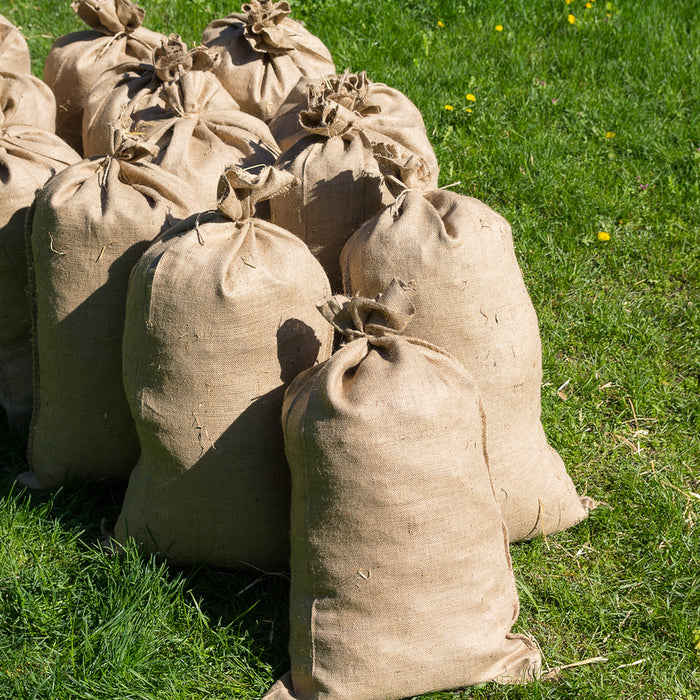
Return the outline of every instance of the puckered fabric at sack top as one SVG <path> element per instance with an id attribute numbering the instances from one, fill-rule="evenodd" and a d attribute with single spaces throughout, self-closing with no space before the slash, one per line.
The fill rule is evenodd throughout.
<path id="1" fill-rule="evenodd" d="M 488 458 L 496 495 L 512 542 L 562 530 L 584 519 L 593 503 L 588 499 L 580 499 L 559 455 L 549 446 L 540 420 L 542 367 L 540 338 L 536 313 L 526 289 L 514 251 L 509 222 L 478 200 L 448 191 L 410 192 L 400 195 L 396 202 L 365 224 L 347 243 L 340 258 L 346 292 L 369 297 L 382 291 L 395 275 L 416 282 L 416 315 L 411 326 L 411 334 L 448 350 L 471 372 L 480 387 L 486 416 Z"/>
<path id="2" fill-rule="evenodd" d="M 28 454 L 31 471 L 20 476 L 21 483 L 34 488 L 54 487 L 75 479 L 127 478 L 139 455 L 139 443 L 122 384 L 121 344 L 128 282 L 131 269 L 158 234 L 197 210 L 196 194 L 179 178 L 148 161 L 155 151 L 154 145 L 119 135 L 113 152 L 108 157 L 84 160 L 71 166 L 50 181 L 39 194 L 28 221 L 33 255 L 33 276 L 35 364 L 35 397 Z"/>
<path id="3" fill-rule="evenodd" d="M 79 152 L 83 154 L 82 137 L 83 110 L 89 93 L 104 71 L 126 62 L 149 60 L 153 50 L 157 48 L 165 37 L 142 26 L 145 11 L 129 0 L 78 0 L 70 6 L 91 29 L 72 33 L 58 38 L 49 52 L 44 67 L 44 79 L 56 95 L 57 107 L 56 132 Z"/>
<path id="4" fill-rule="evenodd" d="M 267 0 L 255 0 L 242 6 L 242 11 L 217 20 L 208 25 L 203 34 L 203 43 L 221 53 L 222 61 L 214 70 L 225 88 L 236 100 L 243 110 L 267 122 L 272 118 L 301 77 L 317 78 L 336 72 L 330 53 L 323 43 L 300 24 L 289 17 L 290 3 Z"/>
<path id="5" fill-rule="evenodd" d="M 290 145 L 277 161 L 277 165 L 300 178 L 302 186 L 271 202 L 272 219 L 304 240 L 323 266 L 335 292 L 343 289 L 338 258 L 345 242 L 365 221 L 394 199 L 391 188 L 387 185 L 383 174 L 385 155 L 389 153 L 399 162 L 410 161 L 421 170 L 421 186 L 431 189 L 437 186 L 437 163 L 425 133 L 422 119 L 413 105 L 398 91 L 369 83 L 364 74 L 354 75 L 335 76 L 327 83 L 308 84 L 307 107 L 296 116 L 306 136 L 297 140 L 289 139 Z M 408 113 L 396 111 L 406 103 L 412 106 Z M 378 100 L 374 99 L 374 86 Z M 413 126 L 403 129 L 409 122 Z"/>
<path id="6" fill-rule="evenodd" d="M 25 219 L 36 194 L 53 175 L 80 159 L 78 154 L 54 134 L 29 126 L 4 123 L 4 113 L 0 112 L 0 186 L 0 406 L 7 414 L 11 425 L 18 428 L 28 421 L 32 408 L 32 382 L 31 315 L 28 295 L 27 252 L 25 242 Z"/>
<path id="7" fill-rule="evenodd" d="M 332 330 L 316 311 L 315 303 L 328 294 L 329 286 L 323 270 L 298 237 L 253 215 L 258 204 L 295 184 L 291 176 L 267 167 L 257 175 L 234 167 L 222 178 L 219 210 L 198 215 L 171 230 L 154 243 L 135 268 L 130 285 L 123 344 L 125 385 L 143 451 L 132 474 L 114 535 L 119 542 L 133 537 L 144 552 L 154 552 L 178 564 L 200 563 L 249 570 L 252 565 L 270 572 L 289 569 L 289 478 L 279 417 L 285 387 L 303 370 L 331 355 Z"/>
<path id="8" fill-rule="evenodd" d="M 20 30 L 1 14 L 0 16 L 0 68 L 3 72 L 25 74 L 30 74 L 31 70 L 31 59 L 27 43 Z"/>
<path id="9" fill-rule="evenodd" d="M 31 126 L 44 132 L 55 133 L 56 102 L 53 94 L 48 86 L 39 79 L 31 75 L 6 72 L 2 63 L 0 63 L 0 111 L 2 115 L 0 125 L 20 125 Z"/>
<path id="10" fill-rule="evenodd" d="M 84 139 L 86 154 L 96 155 L 108 145 L 108 125 L 116 123 L 148 136 L 160 148 L 153 162 L 187 180 L 199 191 L 202 209 L 216 207 L 216 184 L 221 174 L 228 165 L 252 166 L 273 164 L 279 150 L 267 126 L 260 120 L 239 110 L 236 102 L 223 88 L 210 69 L 220 61 L 217 53 L 203 48 L 188 50 L 176 34 L 154 53 L 151 68 L 123 66 L 108 73 L 92 93 L 85 112 Z"/>
<path id="11" fill-rule="evenodd" d="M 425 161 L 437 187 L 439 169 L 436 156 L 428 138 L 421 113 L 409 98 L 398 90 L 382 83 L 372 82 L 364 72 L 354 74 L 346 71 L 342 74 L 325 76 L 316 80 L 301 78 L 270 124 L 270 128 L 281 149 L 285 151 L 300 139 L 308 135 L 306 127 L 314 117 L 302 116 L 304 112 L 319 113 L 325 105 L 332 103 L 339 105 L 353 115 L 353 122 L 357 128 L 362 130 L 373 144 L 382 143 L 393 143 L 400 151 L 417 156 Z"/>
<path id="12" fill-rule="evenodd" d="M 409 329 L 414 311 L 405 285 L 394 281 L 378 300 L 334 298 L 327 303 L 323 314 L 350 339 L 331 359 L 302 373 L 287 390 L 281 416 L 292 481 L 291 538 L 290 651 L 291 671 L 268 692 L 265 700 L 322 700 L 390 700 L 489 681 L 524 682 L 539 674 L 540 652 L 530 638 L 510 632 L 520 610 L 501 513 L 495 501 L 484 452 L 484 428 L 477 385 L 467 371 L 443 350 L 399 333 Z"/>

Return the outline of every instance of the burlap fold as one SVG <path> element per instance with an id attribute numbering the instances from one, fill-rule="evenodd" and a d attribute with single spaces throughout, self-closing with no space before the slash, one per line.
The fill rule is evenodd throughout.
<path id="1" fill-rule="evenodd" d="M 478 383 L 482 395 L 488 432 L 487 451 L 496 495 L 512 542 L 565 529 L 585 518 L 592 503 L 589 499 L 580 499 L 559 455 L 548 444 L 540 419 L 541 347 L 536 313 L 528 294 L 515 256 L 510 225 L 505 219 L 478 200 L 448 191 L 405 192 L 389 207 L 366 223 L 347 243 L 340 258 L 346 292 L 366 297 L 379 293 L 395 275 L 414 281 L 417 288 L 416 313 L 410 333 L 446 349 L 462 362 Z"/>
<path id="2" fill-rule="evenodd" d="M 329 293 L 328 282 L 320 266 L 299 238 L 253 215 L 255 208 L 266 198 L 295 184 L 289 175 L 266 168 L 256 175 L 235 167 L 222 178 L 219 211 L 200 214 L 165 234 L 150 248 L 135 268 L 130 285 L 124 339 L 124 381 L 143 451 L 131 478 L 114 536 L 121 542 L 132 536 L 145 552 L 154 552 L 178 564 L 206 563 L 227 568 L 286 570 L 289 564 L 289 479 L 279 418 L 284 389 L 299 372 L 330 355 L 332 331 L 315 310 L 315 302 Z"/>
<path id="3" fill-rule="evenodd" d="M 1 14 L 0 17 L 0 70 L 8 73 L 31 74 L 31 59 L 27 43 L 20 30 Z"/>
<path id="4" fill-rule="evenodd" d="M 242 11 L 210 23 L 204 31 L 202 40 L 204 44 L 220 52 L 223 59 L 215 71 L 225 88 L 236 100 L 243 110 L 267 122 L 272 118 L 301 77 L 317 78 L 336 71 L 331 55 L 322 42 L 299 23 L 289 18 L 290 10 L 289 3 L 266 0 L 255 0 L 242 6 Z"/>
<path id="5" fill-rule="evenodd" d="M 392 700 L 489 681 L 524 682 L 539 673 L 540 653 L 529 638 L 509 633 L 518 615 L 519 605 L 502 517 L 494 498 L 485 455 L 479 393 L 474 380 L 457 361 L 435 346 L 401 335 L 412 318 L 411 291 L 395 281 L 379 299 L 334 299 L 324 313 L 351 338 L 331 359 L 302 373 L 287 390 L 282 415 L 286 449 L 292 475 L 290 633 L 291 672 L 270 690 L 265 700 L 322 700 Z"/>
<path id="6" fill-rule="evenodd" d="M 307 135 L 293 143 L 278 159 L 277 166 L 290 172 L 301 180 L 301 187 L 272 202 L 272 219 L 304 240 L 323 266 L 335 292 L 343 289 L 338 259 L 344 243 L 365 221 L 394 199 L 384 179 L 375 151 L 393 154 L 395 158 L 420 163 L 427 178 L 426 187 L 436 188 L 438 171 L 436 159 L 428 141 L 420 115 L 410 102 L 397 91 L 370 83 L 363 72 L 358 75 L 331 76 L 326 82 L 313 83 L 308 86 L 307 107 L 298 114 L 298 121 Z M 402 105 L 412 107 L 408 112 L 387 112 L 387 108 L 397 109 Z M 413 123 L 410 128 L 404 129 L 407 123 Z"/>
<path id="7" fill-rule="evenodd" d="M 0 112 L 0 183 L 0 405 L 6 412 L 12 426 L 19 427 L 30 418 L 32 407 L 32 365 L 30 304 L 27 295 L 27 254 L 25 242 L 25 219 L 36 194 L 53 175 L 79 160 L 79 155 L 52 133 L 29 126 L 8 124 L 3 121 L 4 113 Z"/>
<path id="8" fill-rule="evenodd" d="M 0 129 L 4 125 L 21 125 L 33 127 L 44 132 L 55 133 L 56 103 L 53 94 L 48 86 L 36 77 L 29 75 L 5 72 L 4 66 L 0 63 L 0 116 Z"/>
<path id="9" fill-rule="evenodd" d="M 156 235 L 196 210 L 196 194 L 180 179 L 148 161 L 156 150 L 153 144 L 140 142 L 129 135 L 117 135 L 114 151 L 107 158 L 84 160 L 68 168 L 50 181 L 37 197 L 31 221 L 31 237 L 34 264 L 36 391 L 27 458 L 32 471 L 21 478 L 21 482 L 36 488 L 54 487 L 75 479 L 127 478 L 139 455 L 138 439 L 123 387 L 121 353 L 127 287 L 131 270 Z"/>
<path id="10" fill-rule="evenodd" d="M 130 0 L 78 0 L 70 5 L 78 15 L 90 28 L 60 37 L 55 41 L 47 57 L 44 67 L 44 79 L 56 96 L 57 105 L 56 132 L 79 152 L 83 154 L 82 137 L 83 110 L 89 93 L 104 71 L 126 62 L 150 60 L 152 51 L 160 45 L 164 36 L 143 27 L 144 11 Z"/>

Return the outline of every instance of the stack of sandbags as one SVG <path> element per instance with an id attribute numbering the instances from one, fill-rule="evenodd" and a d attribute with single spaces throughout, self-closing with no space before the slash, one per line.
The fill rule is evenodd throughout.
<path id="1" fill-rule="evenodd" d="M 236 167 L 225 172 L 218 211 L 202 213 L 169 231 L 150 247 L 134 270 L 129 289 L 123 346 L 125 386 L 141 444 L 142 454 L 132 474 L 114 536 L 122 543 L 131 535 L 145 552 L 157 553 L 178 564 L 204 563 L 230 568 L 253 566 L 274 572 L 289 568 L 289 477 L 279 419 L 284 390 L 300 371 L 330 356 L 332 331 L 319 315 L 314 304 L 330 292 L 326 275 L 303 243 L 290 233 L 253 215 L 257 204 L 295 185 L 293 176 L 267 167 L 257 176 Z"/>
<path id="2" fill-rule="evenodd" d="M 402 333 L 415 313 L 404 286 L 395 281 L 379 299 L 334 299 L 325 308 L 325 315 L 350 340 L 327 361 L 302 373 L 286 392 L 282 416 L 286 449 L 292 475 L 290 644 L 291 672 L 264 697 L 268 700 L 343 698 L 354 700 L 390 700 L 490 681 L 521 683 L 539 674 L 540 652 L 529 638 L 509 632 L 518 615 L 519 604 L 502 517 L 494 496 L 485 455 L 484 432 L 478 386 L 468 372 L 445 351 Z"/>
<path id="3" fill-rule="evenodd" d="M 127 289 L 130 271 L 157 235 L 198 209 L 194 193 L 184 181 L 149 161 L 157 149 L 153 144 L 120 135 L 110 156 L 79 161 L 58 174 L 39 193 L 28 221 L 33 257 L 34 337 L 35 355 L 35 403 L 30 430 L 28 456 L 31 471 L 20 476 L 21 482 L 34 488 L 54 487 L 75 479 L 127 478 L 139 455 L 138 439 L 123 387 L 121 350 Z"/>
<path id="4" fill-rule="evenodd" d="M 223 88 L 211 70 L 219 61 L 218 53 L 201 47 L 189 51 L 176 34 L 153 53 L 153 62 L 148 70 L 143 70 L 143 64 L 135 67 L 124 65 L 106 73 L 90 95 L 85 111 L 84 140 L 86 155 L 99 155 L 108 146 L 109 124 L 116 124 L 146 134 L 159 148 L 153 162 L 186 180 L 200 193 L 200 202 L 203 209 L 216 207 L 216 184 L 225 167 L 232 165 L 246 167 L 272 164 L 280 151 L 267 126 L 257 118 L 241 111 L 235 101 Z"/>
<path id="5" fill-rule="evenodd" d="M 88 94 L 103 72 L 125 62 L 149 60 L 153 50 L 159 46 L 164 36 L 142 27 L 145 11 L 129 0 L 75 0 L 70 6 L 91 29 L 68 34 L 56 40 L 47 57 L 44 67 L 44 79 L 56 96 L 57 106 L 56 133 L 82 154 L 82 129 L 83 111 Z"/>
<path id="6" fill-rule="evenodd" d="M 482 394 L 488 438 L 486 448 L 496 495 L 512 541 L 558 532 L 584 519 L 593 503 L 579 497 L 559 455 L 548 445 L 540 420 L 541 350 L 537 316 L 526 289 L 514 252 L 511 229 L 507 221 L 479 200 L 447 191 L 436 190 L 427 192 L 405 191 L 393 204 L 364 224 L 345 245 L 341 258 L 346 293 L 368 297 L 381 293 L 396 275 L 416 283 L 416 312 L 410 334 L 446 349 L 461 361 L 476 381 Z"/>
<path id="7" fill-rule="evenodd" d="M 79 155 L 54 134 L 55 103 L 50 90 L 37 79 L 24 73 L 10 73 L 3 69 L 13 64 L 23 67 L 25 46 L 15 40 L 2 50 L 3 70 L 0 74 L 0 197 L 0 406 L 6 411 L 12 427 L 21 427 L 29 417 L 32 409 L 31 313 L 27 292 L 27 254 L 25 244 L 25 218 L 37 191 L 58 171 L 79 160 Z"/>
<path id="8" fill-rule="evenodd" d="M 243 110 L 267 122 L 273 117 L 301 77 L 318 78 L 336 71 L 329 51 L 319 39 L 311 34 L 298 22 L 291 20 L 289 3 L 269 0 L 253 0 L 243 5 L 242 11 L 214 21 L 205 28 L 202 40 L 205 45 L 219 52 L 222 60 L 214 71 L 226 89 L 234 98 Z"/>
<path id="9" fill-rule="evenodd" d="M 2 15 L 0 15 L 0 66 L 2 71 L 11 73 L 28 74 L 31 72 L 31 59 L 27 43 L 20 30 Z"/>
<path id="10" fill-rule="evenodd" d="M 424 184 L 431 188 L 437 187 L 438 167 L 420 112 L 402 93 L 387 86 L 369 81 L 364 73 L 354 74 L 344 73 L 301 85 L 308 91 L 306 109 L 301 111 L 291 108 L 281 113 L 271 130 L 279 135 L 285 150 L 277 161 L 277 166 L 300 178 L 302 186 L 271 202 L 272 220 L 298 235 L 318 258 L 328 275 L 333 290 L 340 291 L 342 283 L 338 260 L 343 245 L 361 224 L 393 200 L 374 154 L 376 147 L 393 148 L 406 158 L 412 157 L 423 162 L 430 179 Z"/>

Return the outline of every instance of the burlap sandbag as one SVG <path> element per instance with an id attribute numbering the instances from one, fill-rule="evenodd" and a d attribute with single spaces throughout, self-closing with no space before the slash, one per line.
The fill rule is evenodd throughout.
<path id="1" fill-rule="evenodd" d="M 416 314 L 410 334 L 445 348 L 464 364 L 477 381 L 482 394 L 488 430 L 487 450 L 497 500 L 501 507 L 512 542 L 565 529 L 584 519 L 592 503 L 587 499 L 580 500 L 560 457 L 548 444 L 540 421 L 541 347 L 536 313 L 529 297 L 514 252 L 511 229 L 505 219 L 478 200 L 447 191 L 405 192 L 394 204 L 366 223 L 347 243 L 340 257 L 346 291 L 354 295 L 369 296 L 379 293 L 396 275 L 417 285 Z"/>
<path id="2" fill-rule="evenodd" d="M 27 255 L 25 243 L 25 219 L 36 194 L 53 175 L 79 160 L 79 155 L 55 135 L 29 126 L 8 124 L 4 122 L 4 113 L 0 111 L 0 182 L 0 406 L 6 411 L 11 425 L 17 428 L 30 418 L 32 407 L 32 366 L 30 305 L 27 295 Z"/>
<path id="3" fill-rule="evenodd" d="M 343 74 L 328 75 L 316 80 L 301 78 L 270 124 L 270 129 L 283 152 L 308 134 L 305 125 L 308 120 L 300 115 L 306 111 L 319 111 L 325 103 L 336 103 L 352 114 L 355 125 L 363 131 L 371 142 L 393 144 L 403 153 L 416 155 L 426 162 L 436 187 L 439 169 L 436 157 L 428 138 L 421 113 L 409 98 L 399 91 L 384 84 L 370 81 L 364 72 L 353 74 L 347 71 Z"/>
<path id="4" fill-rule="evenodd" d="M 410 102 L 397 91 L 368 83 L 365 74 L 334 76 L 334 81 L 309 85 L 307 109 L 299 114 L 298 120 L 306 135 L 295 142 L 279 157 L 277 165 L 298 177 L 303 185 L 271 203 L 272 220 L 300 237 L 317 257 L 326 271 L 334 291 L 342 291 L 342 282 L 338 259 L 343 245 L 362 224 L 394 199 L 384 182 L 380 166 L 375 157 L 375 149 L 380 146 L 397 150 L 424 163 L 429 176 L 426 186 L 433 190 L 437 185 L 437 164 L 423 127 L 422 119 L 413 106 L 407 114 L 390 111 Z M 401 125 L 413 124 L 404 132 Z"/>
<path id="5" fill-rule="evenodd" d="M 220 60 L 215 52 L 200 48 L 188 51 L 176 35 L 154 53 L 154 62 L 151 72 L 124 74 L 124 78 L 94 113 L 89 105 L 85 112 L 85 152 L 93 156 L 105 148 L 105 125 L 116 122 L 145 134 L 160 147 L 154 162 L 187 180 L 199 191 L 202 209 L 215 208 L 217 181 L 228 165 L 250 166 L 272 164 L 280 152 L 267 126 L 260 120 L 239 110 L 236 102 L 224 89 L 209 69 Z M 103 87 L 102 82 L 89 97 L 98 101 Z M 112 79 L 105 73 L 106 88 Z M 109 73 L 116 75 L 120 69 Z"/>
<path id="6" fill-rule="evenodd" d="M 334 298 L 326 308 L 328 318 L 335 312 L 334 325 L 352 339 L 326 362 L 301 374 L 286 392 L 282 416 L 286 448 L 292 476 L 290 631 L 291 672 L 264 697 L 268 700 L 390 700 L 489 681 L 524 682 L 539 672 L 540 656 L 537 646 L 525 636 L 509 634 L 520 609 L 501 513 L 495 501 L 484 451 L 479 393 L 473 378 L 449 354 L 420 340 L 397 335 L 409 323 L 413 310 L 403 288 L 396 281 L 379 300 Z"/>
<path id="7" fill-rule="evenodd" d="M 332 337 L 314 305 L 330 289 L 322 269 L 301 241 L 290 233 L 252 216 L 257 203 L 291 186 L 293 177 L 266 167 L 258 177 L 235 167 L 225 173 L 219 212 L 206 212 L 167 233 L 151 247 L 136 267 L 130 285 L 124 341 L 124 381 L 143 451 L 131 478 L 114 534 L 120 543 L 132 536 L 145 552 L 155 552 L 178 564 L 204 563 L 229 568 L 256 567 L 267 570 L 289 569 L 289 478 L 279 417 L 285 387 L 300 371 L 329 357 Z"/>
<path id="8" fill-rule="evenodd" d="M 120 128 L 127 128 L 136 120 L 162 117 L 166 109 L 162 95 L 165 85 L 179 78 L 185 71 L 209 71 L 219 59 L 217 54 L 202 48 L 190 50 L 178 34 L 171 34 L 158 45 L 146 59 L 121 63 L 103 72 L 87 96 L 83 113 L 82 138 L 86 157 L 106 154 L 110 146 L 112 125 L 118 124 Z M 219 108 L 235 108 L 233 101 L 222 88 L 223 96 Z M 210 74 L 212 85 L 220 85 L 215 77 Z"/>
<path id="9" fill-rule="evenodd" d="M 289 17 L 291 10 L 288 2 L 276 2 L 269 0 L 253 0 L 242 6 L 242 11 L 214 21 L 207 26 L 203 34 L 202 43 L 220 52 L 223 61 L 214 69 L 225 88 L 236 100 L 243 110 L 267 122 L 272 119 L 287 96 L 301 77 L 317 78 L 336 72 L 330 52 L 323 43 L 300 24 Z"/>
<path id="10" fill-rule="evenodd" d="M 155 236 L 197 210 L 195 195 L 182 180 L 147 161 L 153 154 L 154 145 L 123 137 L 109 157 L 81 161 L 64 170 L 44 187 L 37 197 L 31 220 L 31 239 L 34 268 L 36 389 L 28 450 L 29 473 L 22 475 L 21 482 L 34 488 L 49 488 L 77 479 L 127 478 L 139 455 L 138 437 L 123 388 L 121 349 L 129 273 Z"/>
<path id="11" fill-rule="evenodd" d="M 0 63 L 0 111 L 3 116 L 3 125 L 20 125 L 31 126 L 44 132 L 55 133 L 56 104 L 53 94 L 48 86 L 36 77 L 29 75 L 6 72 Z"/>
<path id="12" fill-rule="evenodd" d="M 27 43 L 20 30 L 1 14 L 0 17 L 0 66 L 2 71 L 10 73 L 30 74 L 31 70 L 31 62 L 30 55 Z"/>
<path id="13" fill-rule="evenodd" d="M 55 41 L 47 57 L 44 67 L 44 79 L 56 95 L 57 106 L 56 133 L 82 154 L 82 129 L 83 109 L 89 92 L 104 71 L 125 62 L 149 60 L 153 50 L 159 46 L 164 36 L 141 26 L 144 18 L 144 11 L 130 0 L 77 0 L 70 5 L 78 15 L 90 28 L 60 37 Z"/>

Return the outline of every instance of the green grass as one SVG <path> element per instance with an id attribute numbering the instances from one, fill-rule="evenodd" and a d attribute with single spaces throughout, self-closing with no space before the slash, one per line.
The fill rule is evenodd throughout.
<path id="1" fill-rule="evenodd" d="M 527 687 L 480 687 L 426 698 L 691 699 L 700 697 L 700 661 L 691 644 L 691 630 L 700 629 L 700 461 L 699 457 L 700 299 L 698 295 L 700 248 L 700 3 L 597 1 L 587 10 L 582 0 L 536 2 L 298 0 L 292 9 L 330 47 L 339 70 L 349 67 L 403 90 L 420 107 L 442 167 L 441 183 L 484 200 L 511 221 L 519 259 L 540 319 L 544 356 L 543 423 L 581 491 L 605 503 L 583 524 L 558 536 L 511 548 L 522 602 L 518 628 L 538 638 L 549 668 L 601 655 L 609 661 L 563 671 L 559 682 L 539 682 Z M 70 487 L 50 496 L 30 498 L 12 487 L 12 477 L 23 468 L 23 445 L 0 424 L 0 698 L 257 698 L 286 667 L 286 581 L 210 571 L 172 571 L 129 554 L 121 560 L 99 549 L 100 519 L 115 520 L 121 493 L 94 486 Z M 81 28 L 66 2 L 9 0 L 2 12 L 27 32 L 37 75 L 54 36 Z M 220 0 L 152 0 L 146 4 L 147 26 L 195 41 L 208 20 L 238 8 Z M 598 231 L 609 232 L 610 241 L 598 241 Z"/>

